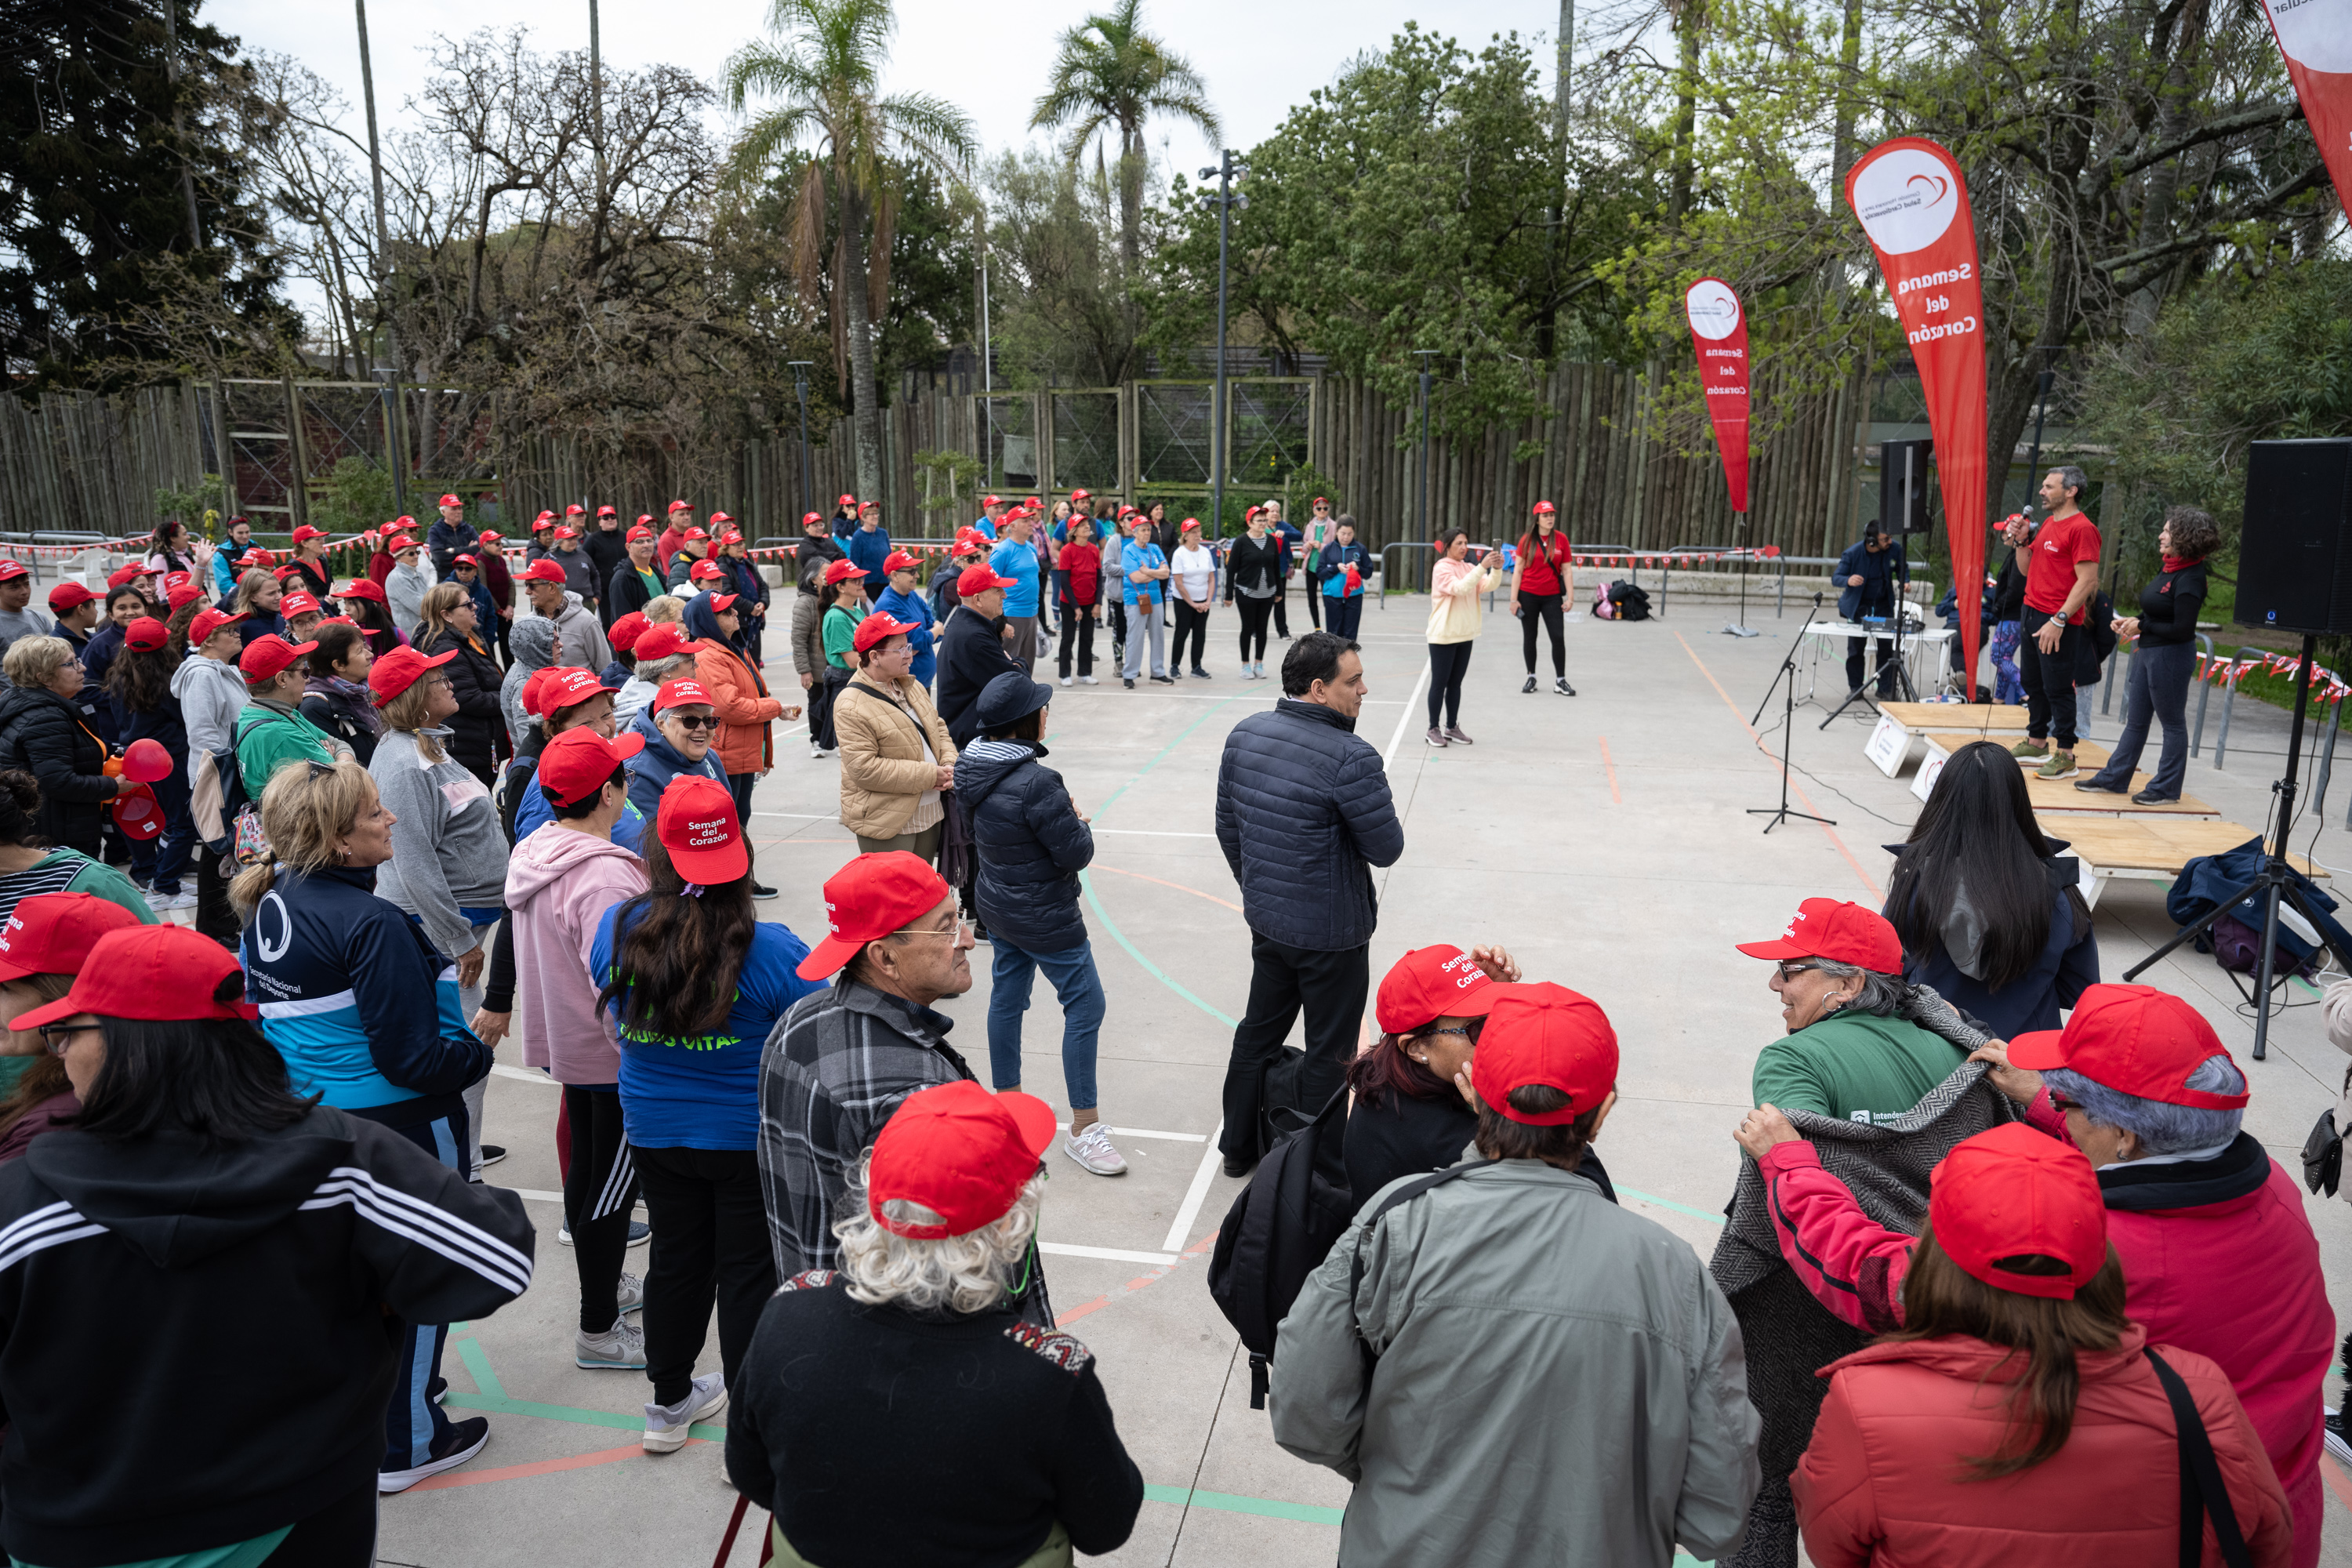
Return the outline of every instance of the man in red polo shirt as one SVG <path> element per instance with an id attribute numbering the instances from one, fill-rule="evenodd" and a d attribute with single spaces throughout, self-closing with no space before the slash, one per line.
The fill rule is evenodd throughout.
<path id="1" fill-rule="evenodd" d="M 662 574 L 667 574 L 671 559 L 677 550 L 686 531 L 694 526 L 693 510 L 683 499 L 672 501 L 667 510 L 666 527 L 656 542 L 656 557 Z"/>
<path id="2" fill-rule="evenodd" d="M 2041 760 L 2037 776 L 2053 781 L 2075 775 L 2076 698 L 2074 676 L 2078 649 L 2087 633 L 2085 609 L 2096 588 L 2103 545 L 2098 531 L 2078 503 L 2089 482 L 2082 468 L 2070 465 L 2050 470 L 2039 492 L 2050 513 L 2032 540 L 2023 601 L 2018 658 L 2028 710 L 2028 738 L 2011 749 L 2020 760 Z M 2054 723 L 2055 751 L 2050 744 Z"/>

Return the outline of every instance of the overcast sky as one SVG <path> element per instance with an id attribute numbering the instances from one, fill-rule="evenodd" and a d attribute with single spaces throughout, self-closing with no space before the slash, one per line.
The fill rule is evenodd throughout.
<path id="1" fill-rule="evenodd" d="M 1381 48 L 1408 18 L 1476 47 L 1495 33 L 1517 30 L 1536 47 L 1549 92 L 1551 42 L 1559 17 L 1558 0 L 1149 0 L 1146 24 L 1201 71 L 1231 146 L 1244 150 L 1272 132 L 1288 110 L 1362 49 Z M 1043 86 L 1056 35 L 1092 10 L 1087 0 L 1003 0 L 984 5 L 900 0 L 898 32 L 885 90 L 936 92 L 972 116 L 989 153 L 1027 142 L 1026 119 Z M 585 48 L 588 34 L 587 0 L 379 0 L 369 14 L 379 117 L 392 122 L 423 83 L 426 45 L 434 35 L 525 26 L 541 49 Z M 615 64 L 676 63 L 714 81 L 730 49 L 761 31 L 764 0 L 602 0 L 601 32 L 604 58 Z M 357 116 L 361 94 L 353 7 L 334 0 L 211 0 L 202 16 L 253 47 L 294 56 L 341 89 Z M 1214 156 L 1196 132 L 1169 128 L 1175 169 L 1197 169 Z"/>

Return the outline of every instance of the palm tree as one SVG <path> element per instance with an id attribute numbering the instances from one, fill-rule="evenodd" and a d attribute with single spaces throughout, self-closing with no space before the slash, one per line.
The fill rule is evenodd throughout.
<path id="1" fill-rule="evenodd" d="M 1206 100 L 1204 83 L 1190 64 L 1141 28 L 1140 0 L 1118 0 L 1109 13 L 1094 15 L 1062 34 L 1046 90 L 1037 102 L 1030 124 L 1042 130 L 1070 126 L 1063 153 L 1075 165 L 1088 145 L 1118 135 L 1121 229 L 1120 250 L 1127 279 L 1136 279 L 1139 263 L 1140 217 L 1146 166 L 1144 121 L 1152 113 L 1173 115 L 1195 124 L 1213 145 L 1221 137 L 1220 122 Z"/>
<path id="2" fill-rule="evenodd" d="M 730 108 L 740 110 L 754 97 L 774 100 L 747 125 L 733 152 L 737 177 L 754 177 L 799 146 L 811 150 L 789 216 L 799 289 L 812 302 L 819 297 L 829 218 L 835 237 L 830 268 L 837 352 L 845 345 L 853 406 L 857 481 L 860 496 L 881 495 L 882 441 L 876 362 L 876 321 L 887 307 L 890 243 L 898 202 L 897 171 L 921 165 L 956 180 L 967 172 L 979 145 L 971 120 L 951 104 L 929 94 L 881 95 L 878 82 L 896 26 L 890 0 L 772 0 L 766 26 L 770 37 L 740 47 L 726 64 L 725 89 Z"/>

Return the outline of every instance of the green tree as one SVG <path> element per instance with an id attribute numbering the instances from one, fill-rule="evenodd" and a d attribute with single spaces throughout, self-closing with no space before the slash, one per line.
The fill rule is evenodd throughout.
<path id="1" fill-rule="evenodd" d="M 821 296 L 820 275 L 827 272 L 850 374 L 857 481 L 860 494 L 882 492 L 882 443 L 875 324 L 888 300 L 887 264 L 900 195 L 891 170 L 923 168 L 954 178 L 967 170 L 978 146 L 971 121 L 958 109 L 931 94 L 881 94 L 880 78 L 896 25 L 890 0 L 773 0 L 767 23 L 772 38 L 746 45 L 730 57 L 724 73 L 729 107 L 740 110 L 754 100 L 773 100 L 749 123 L 733 152 L 738 176 L 756 176 L 796 146 L 814 144 L 794 203 L 791 237 L 802 293 L 813 302 Z M 830 222 L 835 237 L 828 266 L 824 238 Z"/>
<path id="2" fill-rule="evenodd" d="M 1116 181 L 1119 198 L 1119 247 L 1125 279 L 1138 278 L 1142 248 L 1142 214 L 1148 159 L 1145 145 L 1145 121 L 1153 115 L 1169 116 L 1193 123 L 1213 145 L 1222 138 L 1222 129 L 1195 68 L 1141 27 L 1141 0 L 1117 0 L 1110 12 L 1093 15 L 1060 36 L 1046 89 L 1035 105 L 1031 122 L 1037 129 L 1068 129 L 1063 153 L 1074 169 L 1090 143 L 1097 147 L 1098 165 L 1103 143 L 1117 137 Z M 1131 303 L 1127 313 L 1131 329 L 1136 317 Z"/>
<path id="3" fill-rule="evenodd" d="M 992 260 L 992 333 L 1007 384 L 1017 387 L 1050 384 L 1112 386 L 1139 370 L 1128 294 L 1121 285 L 1108 182 L 1099 171 L 1090 175 L 1054 155 L 1033 151 L 1001 155 L 986 171 Z"/>

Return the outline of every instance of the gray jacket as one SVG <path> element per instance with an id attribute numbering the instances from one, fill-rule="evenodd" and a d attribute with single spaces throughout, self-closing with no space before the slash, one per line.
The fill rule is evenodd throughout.
<path id="1" fill-rule="evenodd" d="M 567 668 L 583 668 L 598 673 L 613 661 L 609 646 L 595 614 L 586 609 L 579 595 L 567 590 L 563 606 L 552 619 L 558 637 L 557 662 Z"/>
<path id="2" fill-rule="evenodd" d="M 509 851 L 498 812 L 485 785 L 452 756 L 428 765 L 410 732 L 389 729 L 380 739 L 368 768 L 384 805 L 394 813 L 393 858 L 377 868 L 377 894 L 418 919 L 436 950 L 447 957 L 457 958 L 478 945 L 471 923 L 459 910 L 503 908 Z M 436 732 L 446 750 L 448 731 Z"/>
<path id="3" fill-rule="evenodd" d="M 1359 1218 L 1307 1281 L 1278 1331 L 1268 1399 L 1274 1437 L 1290 1454 L 1331 1468 L 1356 1484 L 1342 1526 L 1340 1559 L 1351 1568 L 1518 1568 L 1536 1563 L 1609 1564 L 1611 1568 L 1669 1568 L 1677 1542 L 1705 1560 L 1730 1555 L 1759 1484 L 1758 1417 L 1747 1397 L 1742 1340 L 1727 1301 L 1687 1242 L 1606 1200 L 1593 1182 L 1531 1160 L 1512 1160 L 1470 1173 L 1391 1210 L 1372 1232 Z M 1350 1263 L 1360 1249 L 1365 1272 L 1351 1302 Z M 1362 1345 L 1380 1354 L 1368 1373 Z"/>
<path id="4" fill-rule="evenodd" d="M 190 653 L 174 671 L 171 685 L 172 694 L 181 707 L 191 752 L 234 752 L 233 726 L 248 700 L 247 685 L 236 666 Z"/>
<path id="5" fill-rule="evenodd" d="M 396 564 L 386 576 L 383 584 L 389 610 L 395 626 L 415 640 L 422 616 L 422 601 L 434 582 L 422 571 Z"/>

